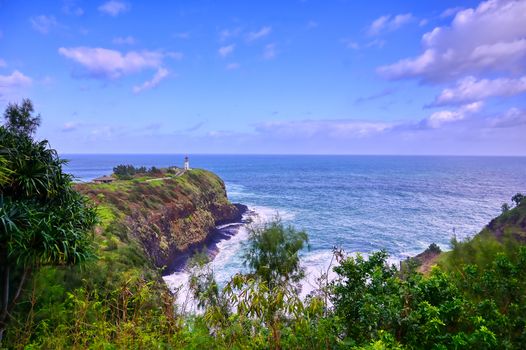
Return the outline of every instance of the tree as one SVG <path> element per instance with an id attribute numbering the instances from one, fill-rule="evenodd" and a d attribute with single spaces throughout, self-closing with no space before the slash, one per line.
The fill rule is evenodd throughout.
<path id="1" fill-rule="evenodd" d="M 274 220 L 260 227 L 253 227 L 250 232 L 249 242 L 244 257 L 244 265 L 250 268 L 250 273 L 246 275 L 235 275 L 227 287 L 227 295 L 237 304 L 238 314 L 245 314 L 263 321 L 269 330 L 269 344 L 271 349 L 281 349 L 281 329 L 282 321 L 286 315 L 296 314 L 302 311 L 302 303 L 298 296 L 297 284 L 304 276 L 304 270 L 300 264 L 299 252 L 308 242 L 308 237 L 305 231 L 297 231 L 293 226 L 285 226 L 278 217 Z M 231 293 L 237 289 L 240 293 Z"/>
<path id="2" fill-rule="evenodd" d="M 24 135 L 31 136 L 40 125 L 41 119 L 40 115 L 34 115 L 34 107 L 30 99 L 24 99 L 21 104 L 13 103 L 9 103 L 4 113 L 4 117 L 6 121 L 5 128 L 10 132 L 19 135 Z"/>
<path id="3" fill-rule="evenodd" d="M 510 209 L 510 207 L 508 203 L 503 203 L 501 207 L 501 210 L 503 214 L 509 211 Z"/>
<path id="4" fill-rule="evenodd" d="M 521 204 L 525 197 L 522 193 L 517 193 L 511 198 L 512 202 L 514 202 L 516 206 L 519 206 Z"/>
<path id="5" fill-rule="evenodd" d="M 91 230 L 96 221 L 96 211 L 86 199 L 72 188 L 72 177 L 62 171 L 63 160 L 59 158 L 57 152 L 50 148 L 47 141 L 34 141 L 31 136 L 38 124 L 39 119 L 28 117 L 32 111 L 31 101 L 25 99 L 22 106 L 9 105 L 6 111 L 6 126 L 0 126 L 1 173 L 0 190 L 0 276 L 2 283 L 0 310 L 0 342 L 11 313 L 31 272 L 43 265 L 68 265 L 80 263 L 91 256 Z M 19 112 L 22 117 L 15 115 Z"/>
<path id="6" fill-rule="evenodd" d="M 297 231 L 294 227 L 290 226 L 285 227 L 279 218 L 260 227 L 251 228 L 249 243 L 244 256 L 245 260 L 245 265 L 251 269 L 252 274 L 256 276 L 267 284 L 270 289 L 278 285 L 293 283 L 299 282 L 304 275 L 304 270 L 300 265 L 299 252 L 308 242 L 308 237 L 306 232 L 302 231 Z"/>

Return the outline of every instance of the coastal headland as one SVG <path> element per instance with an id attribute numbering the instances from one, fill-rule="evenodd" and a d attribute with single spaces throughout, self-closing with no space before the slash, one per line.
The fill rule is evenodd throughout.
<path id="1" fill-rule="evenodd" d="M 217 229 L 216 226 L 232 223 L 241 223 L 243 214 L 247 211 L 247 207 L 241 204 L 233 204 L 228 200 L 224 182 L 212 172 L 200 169 L 193 169 L 181 173 L 171 173 L 161 170 L 158 174 L 121 180 L 117 179 L 108 183 L 92 183 L 78 184 L 77 189 L 95 202 L 102 218 L 102 226 L 117 225 L 130 236 L 139 241 L 145 253 L 154 266 L 161 268 L 167 273 L 181 268 L 191 252 L 207 247 L 213 251 L 214 242 L 229 237 Z"/>

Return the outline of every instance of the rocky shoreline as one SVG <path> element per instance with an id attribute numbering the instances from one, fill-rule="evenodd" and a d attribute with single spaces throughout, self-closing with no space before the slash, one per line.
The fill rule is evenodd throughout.
<path id="1" fill-rule="evenodd" d="M 215 226 L 208 234 L 204 240 L 190 245 L 189 247 L 175 254 L 170 262 L 163 271 L 163 276 L 169 275 L 175 272 L 179 272 L 185 269 L 189 259 L 197 252 L 206 252 L 210 259 L 213 259 L 218 252 L 217 244 L 222 241 L 227 240 L 237 234 L 241 226 L 251 222 L 254 213 L 246 205 L 235 203 L 232 205 L 235 206 L 237 210 L 236 215 L 230 218 L 217 221 Z"/>

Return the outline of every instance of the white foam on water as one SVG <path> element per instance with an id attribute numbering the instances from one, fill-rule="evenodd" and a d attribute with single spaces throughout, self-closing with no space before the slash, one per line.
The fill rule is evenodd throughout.
<path id="1" fill-rule="evenodd" d="M 249 208 L 256 212 L 257 216 L 261 223 L 268 222 L 277 217 L 281 218 L 283 220 L 293 220 L 296 214 L 291 211 L 280 208 L 279 209 L 262 206 L 250 206 Z"/>
<path id="2" fill-rule="evenodd" d="M 334 281 L 337 275 L 334 271 L 334 267 L 339 266 L 332 250 L 324 250 L 311 254 L 307 254 L 301 257 L 301 261 L 302 265 L 305 269 L 305 278 L 300 283 L 302 288 L 300 295 L 303 299 L 312 292 L 320 288 L 320 282 L 319 280 L 322 275 L 326 275 L 325 280 L 321 283 L 326 284 Z M 359 254 L 363 256 L 365 259 L 369 259 L 370 254 L 362 252 L 352 252 L 350 253 L 344 252 L 344 255 L 348 257 L 355 257 Z M 401 260 L 395 258 L 389 257 L 386 264 L 398 266 Z"/>
<path id="3" fill-rule="evenodd" d="M 235 273 L 245 271 L 242 261 L 242 255 L 243 247 L 249 236 L 249 228 L 246 224 L 239 226 L 237 233 L 230 238 L 217 243 L 218 252 L 208 266 L 214 273 L 216 280 L 220 286 L 225 285 Z M 337 277 L 333 269 L 338 264 L 331 250 L 320 250 L 313 252 L 306 252 L 301 254 L 301 263 L 305 270 L 305 278 L 300 282 L 301 286 L 300 298 L 304 298 L 309 294 L 320 287 L 319 277 L 323 274 L 327 274 L 328 283 L 332 281 Z M 190 271 L 184 270 L 162 277 L 171 291 L 177 294 L 177 303 L 181 312 L 194 313 L 199 313 L 196 303 L 191 294 L 188 283 L 190 275 Z M 249 211 L 245 213 L 243 219 L 252 219 L 249 225 L 260 226 L 279 216 L 283 220 L 294 220 L 294 212 L 262 206 L 249 206 Z M 398 266 L 401 259 L 390 257 L 387 262 Z M 221 228 L 238 225 L 238 223 L 217 226 Z M 346 252 L 348 256 L 356 256 L 359 252 Z M 364 258 L 369 258 L 369 253 L 361 253 Z"/>
<path id="4" fill-rule="evenodd" d="M 244 270 L 240 254 L 243 248 L 243 244 L 247 241 L 249 234 L 249 228 L 245 225 L 240 225 L 238 232 L 229 239 L 218 242 L 217 245 L 218 252 L 208 266 L 214 273 L 216 280 L 221 287 L 236 273 Z M 169 275 L 163 276 L 164 281 L 172 292 L 176 294 L 177 298 L 177 302 L 181 312 L 196 313 L 200 312 L 189 288 L 190 271 L 186 270 L 175 272 Z M 285 220 L 290 220 L 294 218 L 294 214 L 289 211 L 261 206 L 248 206 L 248 212 L 244 214 L 243 220 L 252 219 L 250 225 L 262 225 L 267 222 L 278 216 Z M 218 226 L 219 229 L 231 226 L 239 225 L 239 223 L 234 223 Z"/>

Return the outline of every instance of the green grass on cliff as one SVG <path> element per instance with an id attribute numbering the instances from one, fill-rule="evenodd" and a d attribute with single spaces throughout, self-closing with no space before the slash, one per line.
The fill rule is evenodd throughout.
<path id="1" fill-rule="evenodd" d="M 436 261 L 440 266 L 449 270 L 454 270 L 466 264 L 475 264 L 479 266 L 489 266 L 498 254 L 505 254 L 509 256 L 513 256 L 517 250 L 517 246 L 526 242 L 526 200 L 519 205 L 493 219 L 481 232 L 470 239 L 465 241 L 452 240 L 452 250 L 442 253 Z"/>

